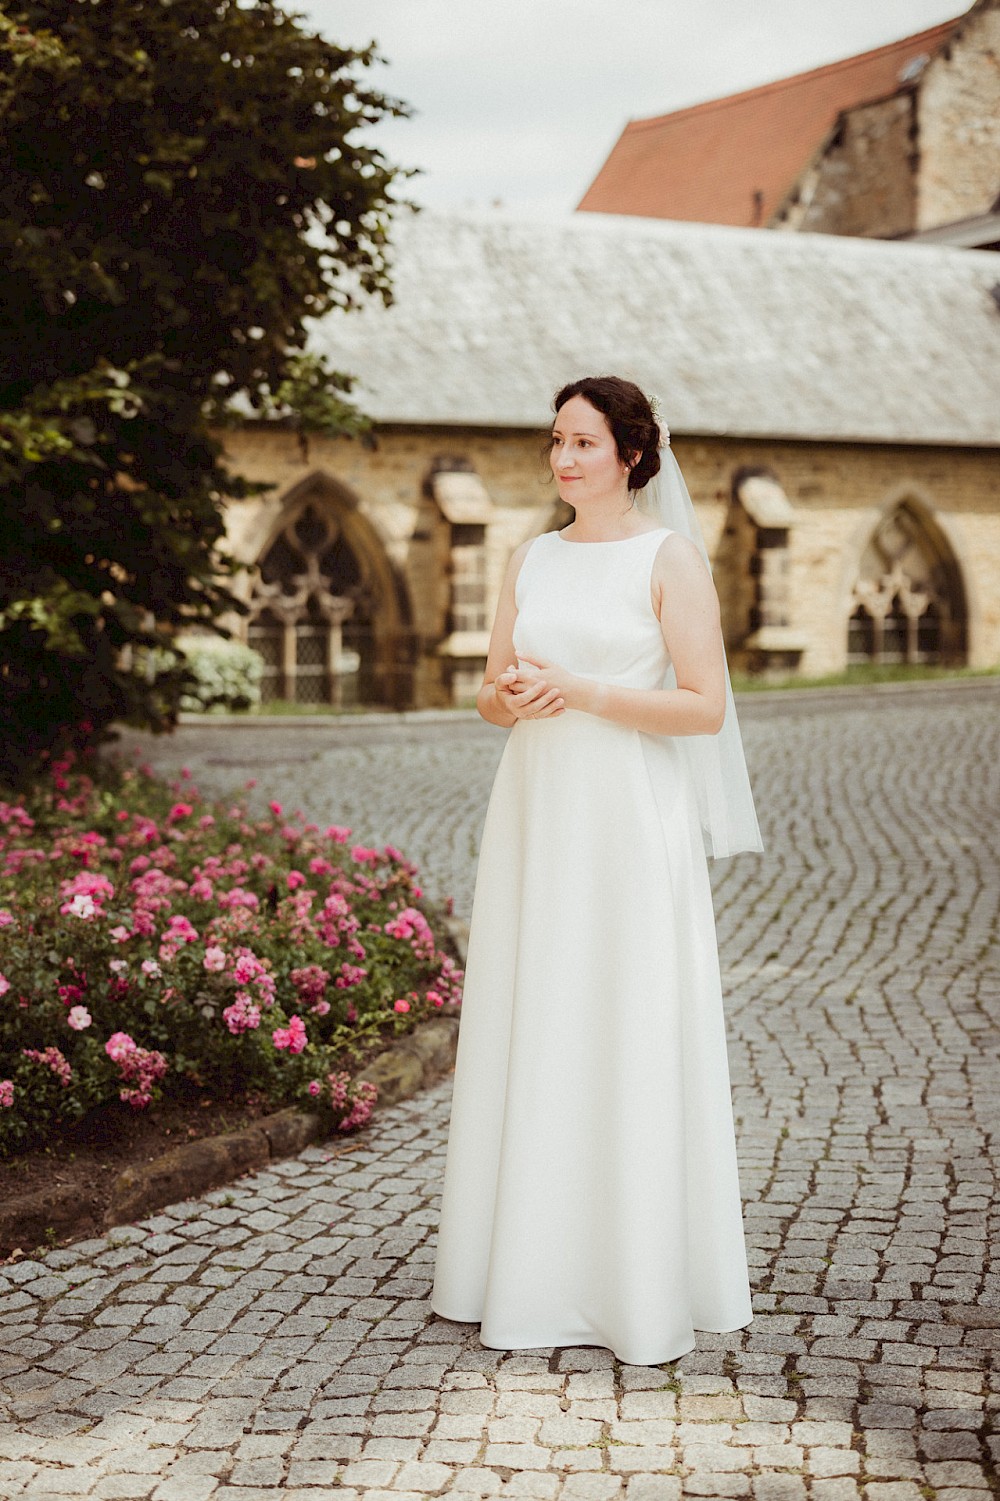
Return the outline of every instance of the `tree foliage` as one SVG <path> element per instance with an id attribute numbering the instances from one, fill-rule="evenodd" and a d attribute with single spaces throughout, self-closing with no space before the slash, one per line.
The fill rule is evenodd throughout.
<path id="1" fill-rule="evenodd" d="M 183 667 L 153 670 L 177 628 L 214 620 L 234 603 L 219 572 L 223 497 L 246 495 L 254 488 L 227 471 L 210 428 L 233 403 L 266 416 L 302 400 L 298 426 L 357 430 L 347 378 L 305 353 L 306 320 L 375 295 L 388 299 L 387 228 L 398 170 L 356 136 L 402 106 L 365 84 L 375 51 L 339 47 L 309 33 L 277 4 L 211 0 L 0 0 L 0 494 L 0 779 L 17 780 L 61 743 L 123 717 L 161 728 L 171 722 L 183 684 Z"/>

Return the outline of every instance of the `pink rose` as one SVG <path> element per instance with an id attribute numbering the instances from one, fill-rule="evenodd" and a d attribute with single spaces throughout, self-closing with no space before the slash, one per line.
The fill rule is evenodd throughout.
<path id="1" fill-rule="evenodd" d="M 0 1080 L 0 1107 L 8 1108 L 12 1107 L 14 1098 L 14 1088 L 13 1081 L 9 1079 Z"/>
<path id="2" fill-rule="evenodd" d="M 312 1080 L 308 1086 L 308 1094 L 313 1097 L 318 1096 L 322 1091 L 322 1084 L 316 1080 Z M 4 1085 L 0 1084 L 0 1089 L 1 1091 Z"/>
<path id="3" fill-rule="evenodd" d="M 77 1005 L 71 1008 L 67 1016 L 67 1023 L 73 1030 L 82 1031 L 89 1027 L 92 1023 L 92 1018 L 85 1006 Z"/>
<path id="4" fill-rule="evenodd" d="M 368 1081 L 362 1081 L 357 1084 L 354 1098 L 349 1112 L 340 1122 L 337 1128 L 340 1132 L 350 1131 L 366 1124 L 371 1115 L 378 1094 L 377 1087 Z"/>
<path id="5" fill-rule="evenodd" d="M 106 877 L 98 873 L 84 870 L 71 879 L 61 883 L 61 895 L 67 899 L 79 894 L 87 895 L 99 902 L 114 896 L 114 887 Z M 85 835 L 80 842 L 86 848 L 87 839 Z M 84 851 L 78 850 L 78 854 Z"/>
<path id="6" fill-rule="evenodd" d="M 187 918 L 181 915 L 174 915 L 169 919 L 167 932 L 165 938 L 174 943 L 188 943 L 197 941 L 199 934 Z"/>
<path id="7" fill-rule="evenodd" d="M 305 1023 L 300 1016 L 296 1015 L 290 1019 L 288 1030 L 290 1035 L 289 1049 L 292 1053 L 297 1054 L 304 1050 L 307 1045 L 308 1039 Z"/>
<path id="8" fill-rule="evenodd" d="M 10 988 L 10 981 L 0 972 L 0 996 L 6 994 Z"/>
<path id="9" fill-rule="evenodd" d="M 112 1035 L 105 1045 L 105 1052 L 114 1062 L 120 1062 L 136 1050 L 136 1045 L 133 1039 L 126 1033 L 119 1031 Z"/>
<path id="10" fill-rule="evenodd" d="M 234 969 L 234 976 L 237 984 L 244 985 L 252 982 L 258 975 L 262 967 L 254 955 L 248 951 L 244 951 L 238 956 Z"/>
<path id="11" fill-rule="evenodd" d="M 409 1012 L 410 1008 L 410 1002 L 404 999 L 397 999 L 394 1004 L 394 1009 L 396 1012 L 403 1013 Z"/>
<path id="12" fill-rule="evenodd" d="M 203 966 L 206 971 L 213 972 L 221 972 L 226 966 L 226 954 L 222 948 L 214 946 L 206 949 Z"/>
<path id="13" fill-rule="evenodd" d="M 336 988 L 345 989 L 358 984 L 367 977 L 367 969 L 345 962 L 341 967 L 341 972 L 335 980 Z"/>
<path id="14" fill-rule="evenodd" d="M 253 1001 L 248 992 L 239 991 L 234 1003 L 223 1011 L 223 1019 L 231 1035 L 239 1035 L 247 1031 L 254 1030 L 259 1027 L 261 1016 L 260 1009 Z"/>
<path id="15" fill-rule="evenodd" d="M 60 1050 L 54 1047 L 49 1047 L 42 1051 L 30 1049 L 22 1049 L 22 1055 L 49 1068 L 51 1072 L 55 1074 L 65 1089 L 72 1083 L 72 1068 Z"/>
<path id="16" fill-rule="evenodd" d="M 225 909 L 246 908 L 252 910 L 259 906 L 259 900 L 256 894 L 245 890 L 239 886 L 235 886 L 228 892 L 219 894 L 217 898 L 217 905 Z"/>
<path id="17" fill-rule="evenodd" d="M 289 1019 L 289 1027 L 276 1029 L 272 1033 L 272 1039 L 274 1046 L 277 1050 L 283 1050 L 287 1048 L 292 1054 L 297 1054 L 304 1050 L 308 1040 L 305 1025 L 301 1018 L 296 1015 Z"/>

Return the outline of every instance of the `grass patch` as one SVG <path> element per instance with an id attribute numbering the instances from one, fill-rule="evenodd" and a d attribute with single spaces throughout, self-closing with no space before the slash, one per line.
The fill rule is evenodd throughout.
<path id="1" fill-rule="evenodd" d="M 978 669 L 925 665 L 885 664 L 858 664 L 839 672 L 811 678 L 794 675 L 777 679 L 736 671 L 731 672 L 733 691 L 744 693 L 775 690 L 862 686 L 885 683 L 904 683 L 936 680 L 993 677 L 1000 675 L 1000 667 Z"/>

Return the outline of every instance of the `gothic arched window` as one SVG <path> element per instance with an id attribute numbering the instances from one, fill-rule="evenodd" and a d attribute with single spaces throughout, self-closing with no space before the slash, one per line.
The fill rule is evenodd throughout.
<path id="1" fill-rule="evenodd" d="M 863 555 L 852 595 L 848 627 L 848 662 L 857 662 L 914 663 L 963 662 L 966 648 L 966 604 L 958 563 L 942 532 L 918 504 L 906 500 L 880 520 Z"/>
<path id="2" fill-rule="evenodd" d="M 850 617 L 848 627 L 848 662 L 858 662 L 872 660 L 875 652 L 873 618 L 862 604 L 858 604 Z"/>
<path id="3" fill-rule="evenodd" d="M 248 641 L 265 660 L 262 694 L 265 701 L 284 699 L 309 705 L 354 703 L 361 695 L 358 686 L 371 638 L 371 608 L 358 560 L 342 535 L 334 510 L 309 503 L 289 519 L 262 557 L 251 593 Z"/>

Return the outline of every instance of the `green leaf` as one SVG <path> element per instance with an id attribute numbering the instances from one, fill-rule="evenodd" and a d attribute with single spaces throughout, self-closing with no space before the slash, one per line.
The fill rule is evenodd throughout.
<path id="1" fill-rule="evenodd" d="M 299 433 L 365 435 L 368 423 L 349 400 L 350 377 L 304 354 L 307 320 L 390 291 L 387 230 L 401 173 L 366 137 L 379 120 L 406 110 L 364 81 L 377 53 L 329 43 L 269 0 L 248 6 L 215 0 L 67 4 L 67 0 L 18 0 L 15 21 L 0 7 L 0 308 L 0 660 L 4 665 L 0 780 L 19 783 L 50 756 L 116 720 L 167 729 L 191 680 L 177 661 L 138 674 L 133 665 L 142 652 L 167 646 L 177 630 L 209 626 L 242 607 L 227 588 L 236 565 L 224 553 L 223 497 L 249 498 L 266 488 L 228 470 L 211 423 L 232 419 L 233 398 Z"/>

